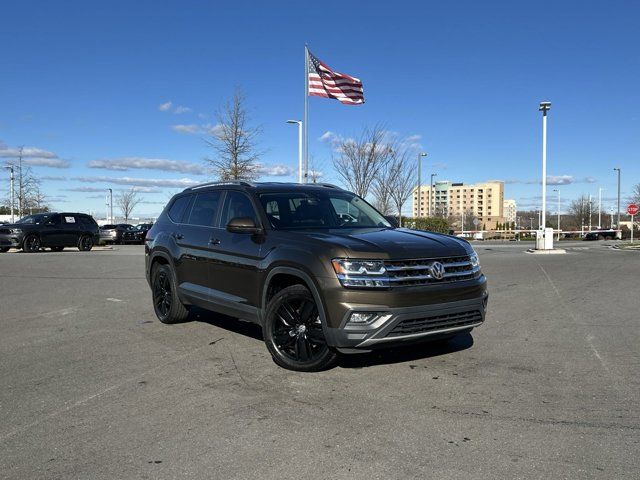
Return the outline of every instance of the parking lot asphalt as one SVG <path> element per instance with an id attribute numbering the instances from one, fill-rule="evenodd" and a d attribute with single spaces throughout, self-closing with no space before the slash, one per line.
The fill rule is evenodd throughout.
<path id="1" fill-rule="evenodd" d="M 566 242 L 567 255 L 525 255 L 526 243 L 475 243 L 489 283 L 490 301 L 486 324 L 446 345 L 425 345 L 342 358 L 339 367 L 317 374 L 294 373 L 275 366 L 256 326 L 199 310 L 188 323 L 169 326 L 156 321 L 143 271 L 144 259 L 142 246 L 115 246 L 113 250 L 30 254 L 0 254 L 0 479 L 100 479 L 201 478 L 214 479 L 363 478 L 512 479 L 639 478 L 640 466 L 640 346 L 639 252 L 612 250 L 604 242 Z"/>

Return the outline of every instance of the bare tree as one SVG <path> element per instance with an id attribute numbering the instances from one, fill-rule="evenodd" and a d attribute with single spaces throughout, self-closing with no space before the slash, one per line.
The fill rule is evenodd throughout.
<path id="1" fill-rule="evenodd" d="M 389 195 L 396 209 L 398 216 L 398 224 L 402 227 L 402 208 L 411 195 L 415 186 L 414 173 L 411 167 L 408 150 L 404 148 L 398 148 L 393 150 L 391 163 L 388 169 L 390 172 L 388 184 L 388 189 Z"/>
<path id="2" fill-rule="evenodd" d="M 212 140 L 204 139 L 217 153 L 215 158 L 204 159 L 213 169 L 221 181 L 238 180 L 250 180 L 258 176 L 258 168 L 257 161 L 261 154 L 256 148 L 257 139 L 262 128 L 249 126 L 250 119 L 246 107 L 246 99 L 242 92 L 238 89 L 231 100 L 227 102 L 217 114 L 218 124 L 211 134 Z"/>
<path id="3" fill-rule="evenodd" d="M 143 199 L 139 197 L 137 192 L 134 187 L 129 190 L 124 191 L 117 196 L 115 200 L 116 203 L 120 209 L 124 217 L 125 223 L 127 223 L 130 216 L 134 209 Z"/>
<path id="4" fill-rule="evenodd" d="M 391 148 L 385 140 L 386 132 L 379 124 L 372 128 L 366 128 L 358 139 L 343 139 L 337 144 L 338 155 L 333 158 L 333 164 L 337 173 L 353 192 L 364 198 L 367 196 L 373 183 L 389 160 L 391 153 Z"/>
<path id="5" fill-rule="evenodd" d="M 640 182 L 633 187 L 633 189 L 632 194 L 630 199 L 630 203 L 639 204 L 640 204 Z"/>
<path id="6" fill-rule="evenodd" d="M 391 191 L 393 178 L 392 178 L 395 173 L 389 161 L 378 173 L 372 185 L 374 200 L 374 205 L 378 211 L 380 211 L 383 215 L 387 215 L 391 214 Z"/>
<path id="7" fill-rule="evenodd" d="M 569 215 L 569 221 L 573 224 L 572 226 L 577 229 L 589 225 L 589 217 L 598 212 L 597 211 L 594 200 L 589 198 L 587 195 L 582 195 L 577 199 L 573 200 L 568 207 Z"/>
<path id="8" fill-rule="evenodd" d="M 323 162 L 318 161 L 314 155 L 309 155 L 309 161 L 308 180 L 313 183 L 317 183 L 323 175 L 322 169 L 323 171 L 324 166 Z"/>

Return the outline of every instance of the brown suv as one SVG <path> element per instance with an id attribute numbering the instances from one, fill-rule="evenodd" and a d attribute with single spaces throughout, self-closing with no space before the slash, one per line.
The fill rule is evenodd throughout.
<path id="1" fill-rule="evenodd" d="M 265 342 L 276 363 L 288 369 L 311 371 L 327 368 L 335 362 L 338 352 L 354 353 L 416 340 L 440 339 L 469 331 L 484 321 L 487 304 L 486 280 L 481 270 L 476 253 L 468 242 L 451 236 L 396 227 L 362 198 L 332 185 L 232 182 L 201 185 L 187 189 L 173 198 L 147 235 L 145 245 L 147 278 L 151 288 L 156 315 L 163 323 L 173 323 L 185 320 L 192 305 L 255 322 L 262 327 Z"/>

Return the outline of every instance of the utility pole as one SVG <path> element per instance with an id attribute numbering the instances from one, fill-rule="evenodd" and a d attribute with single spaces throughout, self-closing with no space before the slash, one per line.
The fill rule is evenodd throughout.
<path id="1" fill-rule="evenodd" d="M 21 218 L 23 215 L 23 180 L 22 161 L 23 147 L 21 146 L 19 150 L 19 188 L 18 211 L 18 216 Z"/>
<path id="2" fill-rule="evenodd" d="M 426 157 L 428 153 L 422 152 L 418 154 L 418 183 L 417 198 L 418 202 L 417 217 L 421 217 L 421 165 L 421 161 L 422 157 Z"/>
<path id="3" fill-rule="evenodd" d="M 113 223 L 113 196 L 112 194 L 113 192 L 111 188 L 108 189 L 110 198 L 109 202 L 110 212 L 110 216 L 109 223 Z"/>
<path id="4" fill-rule="evenodd" d="M 589 226 L 589 232 L 591 232 L 592 228 L 592 197 L 590 193 L 589 195 L 589 201 L 588 205 L 589 211 L 589 222 L 588 228 Z"/>
<path id="5" fill-rule="evenodd" d="M 547 170 L 546 166 L 547 162 L 547 113 L 551 106 L 551 102 L 541 102 L 539 106 L 539 111 L 542 111 L 543 117 L 543 128 L 542 151 L 542 201 L 541 226 L 538 227 L 544 231 L 546 227 L 546 182 Z"/>
<path id="6" fill-rule="evenodd" d="M 557 219 L 557 221 L 558 235 L 557 240 L 560 241 L 560 189 L 554 189 L 555 192 L 557 192 L 558 196 Z"/>

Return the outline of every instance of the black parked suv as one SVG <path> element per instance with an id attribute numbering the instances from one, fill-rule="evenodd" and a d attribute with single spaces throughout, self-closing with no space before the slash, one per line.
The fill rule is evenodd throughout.
<path id="1" fill-rule="evenodd" d="M 327 368 L 335 362 L 338 352 L 352 353 L 419 340 L 446 338 L 472 329 L 484 321 L 487 304 L 486 282 L 476 254 L 467 241 L 446 235 L 395 227 L 362 198 L 331 185 L 233 182 L 203 185 L 186 189 L 172 199 L 147 235 L 145 245 L 146 275 L 151 288 L 155 313 L 163 323 L 173 323 L 185 320 L 192 305 L 252 321 L 262 326 L 265 343 L 276 363 L 286 368 L 302 371 L 313 371 Z"/>
<path id="2" fill-rule="evenodd" d="M 40 213 L 23 217 L 14 224 L 0 226 L 0 252 L 5 252 L 12 248 L 20 248 L 25 252 L 31 253 L 39 251 L 43 248 L 47 247 L 54 251 L 61 251 L 66 247 L 76 247 L 82 251 L 89 251 L 98 240 L 99 228 L 96 222 L 90 215 L 79 213 Z"/>

